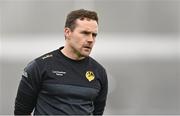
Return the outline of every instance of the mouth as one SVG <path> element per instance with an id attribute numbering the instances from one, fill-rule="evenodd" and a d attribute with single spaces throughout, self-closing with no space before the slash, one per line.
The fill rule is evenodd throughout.
<path id="1" fill-rule="evenodd" d="M 87 45 L 83 46 L 83 47 L 88 49 L 92 49 L 92 47 Z"/>
<path id="2" fill-rule="evenodd" d="M 92 49 L 91 48 L 91 47 L 85 46 L 84 48 Z"/>
<path id="3" fill-rule="evenodd" d="M 84 46 L 83 48 L 90 50 L 93 48 L 89 46 Z"/>

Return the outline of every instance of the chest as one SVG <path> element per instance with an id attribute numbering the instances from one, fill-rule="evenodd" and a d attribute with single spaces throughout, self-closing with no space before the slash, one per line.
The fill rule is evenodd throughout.
<path id="1" fill-rule="evenodd" d="M 42 86 L 41 93 L 48 95 L 59 96 L 63 98 L 68 99 L 71 97 L 72 97 L 76 98 L 80 100 L 82 99 L 93 100 L 98 94 L 101 88 L 100 76 L 99 71 L 95 69 L 97 68 L 88 65 L 78 66 L 80 65 L 75 65 L 71 64 L 71 65 L 65 63 L 61 63 L 59 64 L 57 63 L 53 65 L 50 65 L 47 67 L 43 76 Z"/>

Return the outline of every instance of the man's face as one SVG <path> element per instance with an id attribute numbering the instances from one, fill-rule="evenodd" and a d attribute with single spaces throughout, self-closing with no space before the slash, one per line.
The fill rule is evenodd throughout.
<path id="1" fill-rule="evenodd" d="M 68 42 L 69 47 L 72 49 L 72 53 L 76 54 L 79 57 L 85 57 L 89 56 L 90 53 L 92 49 L 95 42 L 95 40 L 98 30 L 98 25 L 96 21 L 94 20 L 89 20 L 85 19 L 83 20 L 77 19 L 76 22 L 76 26 L 74 30 L 72 32 L 68 27 L 68 30 L 65 29 L 66 38 Z M 68 33 L 68 34 L 66 33 L 67 31 Z"/>

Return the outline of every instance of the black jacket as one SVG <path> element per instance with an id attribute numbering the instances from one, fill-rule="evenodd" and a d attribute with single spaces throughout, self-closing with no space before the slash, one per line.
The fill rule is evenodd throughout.
<path id="1" fill-rule="evenodd" d="M 59 49 L 44 55 L 36 59 L 30 63 L 28 65 L 24 70 L 24 73 L 20 82 L 15 102 L 15 108 L 14 113 L 15 115 L 22 114 L 27 115 L 32 113 L 34 108 L 34 115 L 42 115 L 40 114 L 49 115 L 88 115 L 92 114 L 97 115 L 102 115 L 103 113 L 106 102 L 108 85 L 107 76 L 104 68 L 98 63 L 90 57 L 84 59 L 79 61 L 72 60 L 63 55 L 60 51 L 62 47 Z"/>

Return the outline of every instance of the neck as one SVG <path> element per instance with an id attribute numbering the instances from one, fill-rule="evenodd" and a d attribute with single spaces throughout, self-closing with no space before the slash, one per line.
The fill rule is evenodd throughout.
<path id="1" fill-rule="evenodd" d="M 73 60 L 81 60 L 85 58 L 86 57 L 81 56 L 80 53 L 77 52 L 73 49 L 67 46 L 64 46 L 64 47 L 61 51 L 65 56 Z"/>

